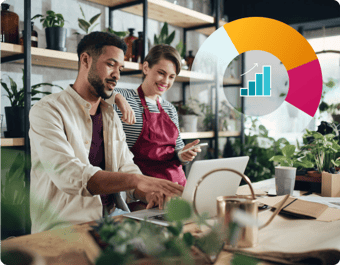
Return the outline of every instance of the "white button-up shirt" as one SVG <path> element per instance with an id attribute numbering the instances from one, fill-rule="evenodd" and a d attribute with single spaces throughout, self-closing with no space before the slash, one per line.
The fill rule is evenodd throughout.
<path id="1" fill-rule="evenodd" d="M 91 165 L 88 158 L 92 139 L 92 124 L 89 112 L 92 105 L 83 98 L 69 85 L 66 90 L 45 97 L 35 104 L 32 108 L 29 115 L 30 123 L 29 137 L 30 137 L 32 167 L 31 172 L 31 203 L 32 234 L 38 232 L 57 227 L 97 220 L 102 216 L 102 203 L 99 195 L 92 195 L 87 189 L 87 183 L 92 176 L 102 169 Z M 105 171 L 141 174 L 141 170 L 133 163 L 133 155 L 129 150 L 125 140 L 125 135 L 119 118 L 112 106 L 101 99 L 101 109 L 103 121 L 103 132 L 105 156 Z M 128 199 L 133 200 L 133 191 L 127 191 Z"/>

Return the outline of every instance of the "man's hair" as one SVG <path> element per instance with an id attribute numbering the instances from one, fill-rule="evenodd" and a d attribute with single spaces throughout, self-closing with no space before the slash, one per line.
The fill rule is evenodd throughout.
<path id="1" fill-rule="evenodd" d="M 179 53 L 176 49 L 169 45 L 165 44 L 161 44 L 154 46 L 149 52 L 144 61 L 147 61 L 148 63 L 149 68 L 151 68 L 156 64 L 162 59 L 165 59 L 170 61 L 174 63 L 176 67 L 176 74 L 178 75 L 181 69 L 181 57 Z M 143 72 L 143 77 L 145 77 L 144 73 Z"/>
<path id="2" fill-rule="evenodd" d="M 124 54 L 126 53 L 127 47 L 126 43 L 119 37 L 113 34 L 106 32 L 102 32 L 96 31 L 84 36 L 79 43 L 77 47 L 78 61 L 78 69 L 80 66 L 80 57 L 83 52 L 87 52 L 90 56 L 96 58 L 100 56 L 103 52 L 103 47 L 106 46 L 114 46 L 122 50 L 123 50 Z"/>

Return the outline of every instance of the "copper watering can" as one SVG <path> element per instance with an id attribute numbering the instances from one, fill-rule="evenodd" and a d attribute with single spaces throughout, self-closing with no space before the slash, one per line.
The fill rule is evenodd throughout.
<path id="1" fill-rule="evenodd" d="M 251 196 L 221 196 L 217 197 L 217 217 L 220 224 L 222 224 L 224 229 L 228 229 L 233 221 L 233 215 L 235 210 L 243 210 L 246 214 L 250 215 L 253 219 L 257 220 L 258 216 L 258 203 L 256 199 L 254 191 L 250 180 L 247 176 L 235 170 L 227 168 L 222 168 L 220 169 L 213 170 L 207 173 L 197 182 L 193 196 L 193 205 L 194 211 L 198 217 L 199 215 L 196 206 L 196 199 L 197 191 L 199 186 L 206 177 L 213 173 L 221 171 L 227 171 L 232 172 L 240 176 L 249 186 L 251 192 Z M 231 247 L 241 248 L 245 248 L 254 247 L 258 245 L 258 234 L 259 230 L 269 225 L 277 214 L 279 213 L 284 204 L 289 197 L 289 193 L 282 201 L 271 216 L 266 223 L 260 226 L 247 226 L 241 227 L 236 245 L 230 242 L 229 238 L 226 239 L 225 245 Z"/>

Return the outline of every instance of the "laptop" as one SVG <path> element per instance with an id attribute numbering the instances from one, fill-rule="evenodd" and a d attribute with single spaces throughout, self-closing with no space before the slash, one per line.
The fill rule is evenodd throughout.
<path id="1" fill-rule="evenodd" d="M 196 207 L 199 214 L 207 212 L 211 218 L 217 215 L 216 202 L 217 196 L 231 196 L 235 195 L 241 181 L 241 177 L 234 173 L 226 171 L 219 171 L 221 172 L 216 172 L 209 175 L 203 180 L 198 189 L 196 197 Z M 201 178 L 204 175 L 210 171 L 221 168 L 228 168 L 236 170 L 242 173 L 244 173 L 247 164 L 249 160 L 249 156 L 244 156 L 242 157 L 226 158 L 196 161 L 192 165 L 187 181 L 182 194 L 182 198 L 186 200 L 192 205 L 193 199 L 193 194 L 197 183 Z M 129 213 L 122 216 L 139 220 L 145 220 L 152 223 L 164 226 L 168 226 L 170 224 L 165 219 L 165 211 L 157 208 L 142 210 Z"/>

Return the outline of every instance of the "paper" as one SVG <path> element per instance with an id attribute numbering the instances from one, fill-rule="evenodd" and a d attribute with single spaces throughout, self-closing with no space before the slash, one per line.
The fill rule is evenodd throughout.
<path id="1" fill-rule="evenodd" d="M 340 220 L 340 209 L 331 208 L 326 205 L 315 202 L 311 202 L 304 200 L 304 201 L 294 197 L 290 197 L 285 204 L 286 208 L 284 208 L 284 211 L 288 212 L 293 215 L 300 217 L 314 218 L 318 221 L 329 222 L 333 221 Z M 258 202 L 274 207 L 279 204 L 279 203 L 285 196 L 279 196 L 277 197 L 271 197 L 258 199 Z M 289 202 L 291 205 L 287 206 Z M 304 197 L 307 198 L 309 197 Z"/>
<path id="2" fill-rule="evenodd" d="M 320 203 L 328 206 L 329 207 L 333 208 L 340 209 L 340 198 L 330 197 L 326 197 L 308 196 L 298 196 L 300 197 L 295 197 L 301 200 L 305 200 L 306 201 Z"/>

